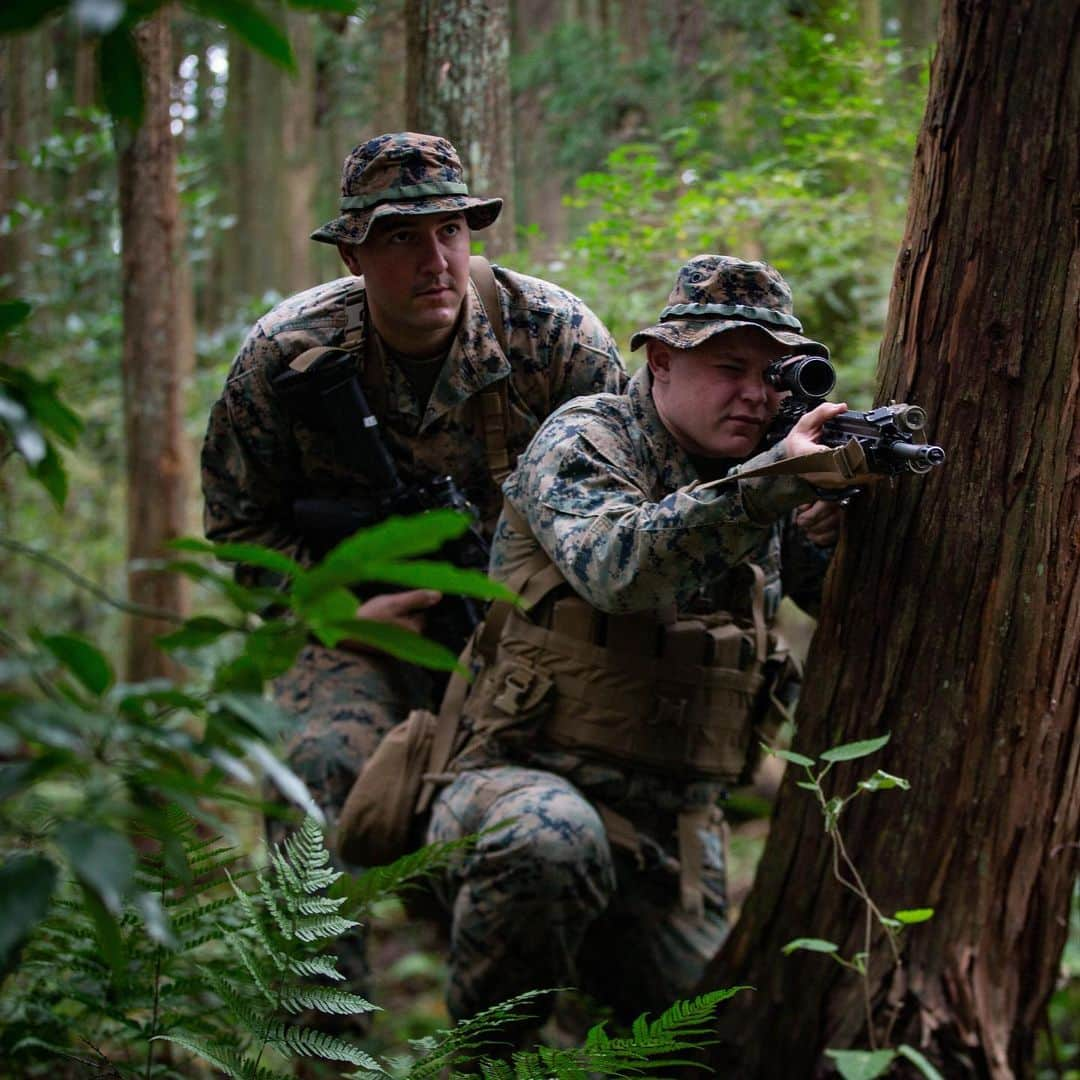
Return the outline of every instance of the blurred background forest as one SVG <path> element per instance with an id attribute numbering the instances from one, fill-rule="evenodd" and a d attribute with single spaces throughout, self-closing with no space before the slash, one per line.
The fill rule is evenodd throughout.
<path id="1" fill-rule="evenodd" d="M 210 405 L 248 326 L 279 298 L 344 273 L 334 250 L 308 241 L 309 231 L 336 213 L 341 161 L 352 146 L 378 133 L 424 126 L 456 138 L 474 193 L 507 197 L 502 227 L 474 236 L 476 250 L 505 265 L 555 281 L 580 295 L 612 329 L 631 369 L 630 334 L 656 317 L 681 262 L 698 252 L 725 252 L 771 262 L 791 281 L 804 327 L 833 350 L 843 395 L 853 407 L 869 404 L 893 269 L 904 225 L 912 155 L 926 100 L 937 8 L 935 0 L 557 0 L 486 4 L 493 16 L 461 67 L 488 73 L 465 93 L 500 98 L 502 119 L 461 136 L 422 119 L 437 114 L 422 98 L 456 73 L 435 67 L 424 85 L 425 37 L 442 10 L 460 19 L 469 3 L 384 0 L 360 3 L 353 14 L 264 5 L 291 41 L 295 70 L 289 74 L 193 5 L 170 9 L 167 104 L 182 241 L 173 262 L 171 351 L 181 358 L 183 520 L 186 533 L 201 532 L 196 461 Z M 99 99 L 100 38 L 82 35 L 68 16 L 0 39 L 0 300 L 25 300 L 33 309 L 16 333 L 0 339 L 0 362 L 56 387 L 84 424 L 62 456 L 67 490 L 35 482 L 9 445 L 0 483 L 0 621 L 5 645 L 26 640 L 40 627 L 80 636 L 113 658 L 124 653 L 124 616 L 102 595 L 15 551 L 20 544 L 38 550 L 116 598 L 128 595 L 129 436 L 126 429 L 121 201 L 123 133 Z M 429 1030 L 440 1019 L 438 959 L 405 949 L 395 933 L 380 952 L 383 1002 L 400 1020 L 389 1041 Z M 762 840 L 764 822 L 736 837 L 732 885 L 745 892 Z M 101 698 L 111 678 L 91 673 L 54 640 L 50 649 Z M 1063 1043 L 1073 1041 L 1067 994 L 1052 1006 Z M 194 608 L 222 610 L 221 598 L 195 593 Z M 420 1001 L 435 1017 L 415 1019 L 403 1007 Z M 1064 966 L 1079 967 L 1075 933 Z M 1051 1060 L 1046 1076 L 1070 1075 Z"/>
<path id="2" fill-rule="evenodd" d="M 543 4 L 518 0 L 509 8 L 510 175 L 500 184 L 471 176 L 473 190 L 509 196 L 515 229 L 475 238 L 497 262 L 555 280 L 585 298 L 625 347 L 631 332 L 656 316 L 681 261 L 700 251 L 723 251 L 771 261 L 793 282 L 803 323 L 832 347 L 849 401 L 868 394 L 906 202 L 908 171 L 924 101 L 936 6 L 929 0 L 819 4 L 806 0 L 682 0 L 677 5 L 594 0 Z M 336 212 L 340 164 L 350 147 L 376 133 L 408 127 L 405 0 L 361 5 L 354 16 L 278 10 L 297 57 L 292 77 L 211 21 L 176 11 L 172 19 L 171 126 L 176 148 L 187 295 L 176 299 L 195 357 L 183 383 L 187 468 L 192 470 L 209 408 L 247 325 L 278 298 L 344 272 L 333 250 L 307 240 L 309 231 Z M 119 595 L 125 590 L 121 271 L 116 152 L 110 116 L 96 105 L 95 43 L 63 19 L 2 41 L 3 172 L 0 176 L 0 290 L 33 304 L 33 316 L 6 351 L 41 379 L 56 377 L 87 425 L 75 453 L 66 454 L 71 489 L 62 512 L 15 467 L 4 470 L 0 502 L 4 533 L 37 544 Z M 118 641 L 118 616 L 86 593 L 25 563 L 0 575 L 0 618 L 15 629 L 60 622 L 103 643 Z M 198 483 L 188 483 L 187 528 L 199 532 Z"/>

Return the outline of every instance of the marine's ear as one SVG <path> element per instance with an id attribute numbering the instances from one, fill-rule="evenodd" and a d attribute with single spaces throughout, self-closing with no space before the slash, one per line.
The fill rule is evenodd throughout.
<path id="1" fill-rule="evenodd" d="M 647 362 L 654 381 L 664 383 L 670 381 L 671 373 L 672 351 L 665 343 L 654 338 L 648 338 L 646 342 Z"/>
<path id="2" fill-rule="evenodd" d="M 342 260 L 350 272 L 355 276 L 361 276 L 363 272 L 360 268 L 360 263 L 357 257 L 357 249 L 358 245 L 343 243 L 337 243 L 337 249 Z"/>

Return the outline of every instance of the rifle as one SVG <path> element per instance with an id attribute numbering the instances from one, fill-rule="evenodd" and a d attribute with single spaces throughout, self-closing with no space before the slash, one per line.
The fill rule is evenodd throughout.
<path id="1" fill-rule="evenodd" d="M 867 411 L 846 411 L 824 424 L 820 441 L 828 446 L 840 447 L 853 438 L 861 444 L 870 472 L 895 476 L 906 471 L 923 474 L 944 463 L 946 454 L 940 446 L 928 444 L 925 431 L 928 415 L 918 405 L 890 403 Z M 822 402 L 836 385 L 835 369 L 827 358 L 815 355 L 790 355 L 771 362 L 766 369 L 765 378 L 775 388 L 788 392 L 766 434 L 766 443 L 771 446 L 782 440 L 805 413 Z"/>
<path id="2" fill-rule="evenodd" d="M 477 512 L 449 474 L 413 484 L 405 484 L 379 433 L 379 425 L 360 384 L 353 354 L 341 348 L 315 348 L 295 359 L 289 369 L 273 379 L 273 389 L 288 409 L 313 427 L 331 432 L 338 453 L 361 473 L 372 478 L 375 494 L 364 499 L 298 498 L 292 503 L 293 521 L 319 559 L 352 533 L 391 517 L 411 515 L 445 507 L 469 514 L 472 522 L 466 534 L 440 548 L 439 556 L 461 567 L 487 570 L 489 546 L 477 524 Z M 482 606 L 469 597 L 446 597 L 429 613 L 427 635 L 458 653 L 483 617 Z M 390 591 L 390 587 L 379 586 L 377 591 Z M 358 594 L 372 593 L 368 587 Z"/>

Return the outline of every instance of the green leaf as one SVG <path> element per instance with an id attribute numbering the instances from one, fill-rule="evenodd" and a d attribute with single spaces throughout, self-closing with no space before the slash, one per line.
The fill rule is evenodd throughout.
<path id="1" fill-rule="evenodd" d="M 224 562 L 234 562 L 269 570 L 290 577 L 304 571 L 301 565 L 291 558 L 279 551 L 255 544 L 233 543 L 223 543 L 217 544 L 190 537 L 184 537 L 171 542 L 169 546 L 177 550 L 209 554 Z"/>
<path id="2" fill-rule="evenodd" d="M 944 1080 L 943 1076 L 923 1054 L 908 1044 L 901 1044 L 897 1049 L 897 1053 L 913 1063 L 928 1080 Z"/>
<path id="3" fill-rule="evenodd" d="M 79 880 L 94 890 L 109 911 L 116 915 L 120 914 L 123 899 L 129 894 L 134 878 L 136 860 L 134 851 L 128 839 L 112 829 L 82 821 L 68 821 L 56 830 L 56 841 L 67 856 Z"/>
<path id="4" fill-rule="evenodd" d="M 82 637 L 68 634 L 47 635 L 41 639 L 42 644 L 71 672 L 89 692 L 99 697 L 114 681 L 114 673 L 106 656 L 90 642 Z"/>
<path id="5" fill-rule="evenodd" d="M 314 629 L 325 644 L 334 645 L 346 638 L 377 649 L 397 658 L 436 670 L 452 671 L 458 668 L 458 657 L 446 647 L 413 632 L 392 624 L 360 619 L 354 619 Z"/>
<path id="6" fill-rule="evenodd" d="M 828 750 L 821 754 L 821 758 L 826 761 L 835 762 L 852 760 L 867 756 L 884 747 L 889 741 L 891 733 L 880 737 L 841 745 Z"/>
<path id="7" fill-rule="evenodd" d="M 364 580 L 367 564 L 395 563 L 406 558 L 436 552 L 449 540 L 455 539 L 468 529 L 470 520 L 467 514 L 451 510 L 436 510 L 406 518 L 396 517 L 360 531 L 343 541 L 328 554 L 321 564 L 297 580 L 293 590 L 302 600 L 311 599 L 330 589 Z"/>
<path id="8" fill-rule="evenodd" d="M 894 918 L 901 923 L 907 925 L 913 925 L 928 921 L 934 916 L 934 909 L 930 908 L 921 908 L 919 909 L 907 909 L 894 912 Z"/>
<path id="9" fill-rule="evenodd" d="M 298 10 L 323 11 L 349 15 L 355 14 L 359 5 L 359 0 L 287 0 L 288 6 Z"/>
<path id="10" fill-rule="evenodd" d="M 213 690 L 220 692 L 234 692 L 253 695 L 258 695 L 262 692 L 264 681 L 260 668 L 248 655 L 241 655 L 215 668 L 213 680 Z"/>
<path id="11" fill-rule="evenodd" d="M 244 747 L 253 760 L 260 765 L 267 776 L 287 799 L 302 809 L 319 824 L 325 826 L 326 822 L 324 813 L 314 801 L 304 782 L 263 744 L 254 740 L 249 740 Z"/>
<path id="12" fill-rule="evenodd" d="M 34 464 L 28 463 L 30 473 L 47 491 L 58 509 L 62 509 L 66 501 L 68 490 L 67 474 L 60 457 L 51 443 L 45 442 L 45 452 L 41 460 Z"/>
<path id="13" fill-rule="evenodd" d="M 67 5 L 68 0 L 8 0 L 10 1 L 0 6 L 0 34 L 5 35 L 22 32 L 31 29 Z"/>
<path id="14" fill-rule="evenodd" d="M 419 560 L 411 562 L 386 561 L 368 562 L 362 568 L 362 580 L 383 582 L 413 588 L 427 588 L 450 594 L 467 596 L 488 600 L 516 601 L 517 596 L 502 584 L 490 578 L 483 571 L 460 568 L 448 562 Z"/>
<path id="15" fill-rule="evenodd" d="M 844 1080 L 874 1080 L 885 1073 L 896 1058 L 896 1050 L 865 1051 L 859 1050 L 831 1050 L 826 1050 L 826 1055 L 834 1060 L 838 1071 Z"/>
<path id="16" fill-rule="evenodd" d="M 796 786 L 814 792 L 819 791 L 819 784 L 809 781 L 796 781 Z"/>
<path id="17" fill-rule="evenodd" d="M 57 877 L 57 869 L 49 859 L 39 854 L 15 854 L 0 867 L 0 971 L 6 971 L 13 953 L 35 925 L 46 915 Z"/>
<path id="18" fill-rule="evenodd" d="M 795 951 L 800 950 L 823 953 L 836 953 L 839 945 L 823 939 L 809 938 L 799 938 L 787 943 L 781 950 L 784 955 L 789 955 Z"/>
<path id="19" fill-rule="evenodd" d="M 149 937 L 154 941 L 168 947 L 175 947 L 177 943 L 167 916 L 162 906 L 160 898 L 157 893 L 143 891 L 137 894 L 135 898 L 135 905 L 139 912 Z"/>
<path id="20" fill-rule="evenodd" d="M 245 643 L 245 653 L 257 666 L 265 679 L 273 679 L 287 671 L 294 663 L 297 655 L 307 642 L 308 633 L 305 627 L 271 620 L 249 634 Z"/>
<path id="21" fill-rule="evenodd" d="M 777 757 L 797 765 L 809 768 L 813 767 L 816 763 L 814 759 L 805 756 L 788 750 L 777 749 L 772 751 Z"/>
<path id="22" fill-rule="evenodd" d="M 137 127 L 143 118 L 144 102 L 141 65 L 136 45 L 126 24 L 122 24 L 100 39 L 98 65 L 105 105 L 110 114 L 118 121 Z"/>
<path id="23" fill-rule="evenodd" d="M 186 7 L 218 21 L 234 32 L 247 44 L 289 71 L 295 71 L 295 59 L 287 36 L 280 28 L 251 4 L 240 0 L 187 0 Z"/>
<path id="24" fill-rule="evenodd" d="M 180 648 L 191 649 L 201 648 L 216 641 L 226 634 L 240 629 L 217 618 L 206 616 L 197 616 L 186 621 L 178 630 L 158 637 L 156 641 L 159 646 L 169 651 Z"/>
<path id="25" fill-rule="evenodd" d="M 879 769 L 873 776 L 859 783 L 858 787 L 863 790 L 874 791 L 898 788 L 909 791 L 911 785 L 906 779 L 895 776 Z"/>
<path id="26" fill-rule="evenodd" d="M 8 301 L 0 301 L 0 334 L 7 333 L 21 322 L 27 319 L 32 310 L 31 305 L 25 301 L 16 299 Z M 4 25 L 4 20 L 10 17 L 18 11 L 22 11 L 35 5 L 23 3 L 9 5 L 4 9 L 0 10 L 0 33 L 10 32 Z M 58 7 L 64 0 L 57 0 Z"/>
<path id="27" fill-rule="evenodd" d="M 293 715 L 259 693 L 222 692 L 217 699 L 220 706 L 241 719 L 259 736 L 265 741 L 272 741 L 296 726 L 296 721 Z"/>

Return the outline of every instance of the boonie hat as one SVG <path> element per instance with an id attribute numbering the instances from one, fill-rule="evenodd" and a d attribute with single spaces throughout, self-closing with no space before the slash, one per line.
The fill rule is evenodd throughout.
<path id="1" fill-rule="evenodd" d="M 503 200 L 499 198 L 481 199 L 469 195 L 458 153 L 448 140 L 429 134 L 401 132 L 378 136 L 354 148 L 345 160 L 342 172 L 340 216 L 328 222 L 311 234 L 311 239 L 327 243 L 363 244 L 373 220 L 392 214 L 427 214 L 459 211 L 464 213 L 471 230 L 489 227 L 499 215 Z"/>
<path id="2" fill-rule="evenodd" d="M 676 349 L 690 349 L 725 331 L 748 325 L 757 327 L 793 352 L 829 356 L 827 347 L 802 335 L 802 325 L 793 313 L 791 290 L 777 270 L 768 264 L 721 255 L 698 255 L 680 269 L 677 280 L 657 324 L 639 331 L 631 339 L 631 349 L 636 350 L 651 336 Z"/>

